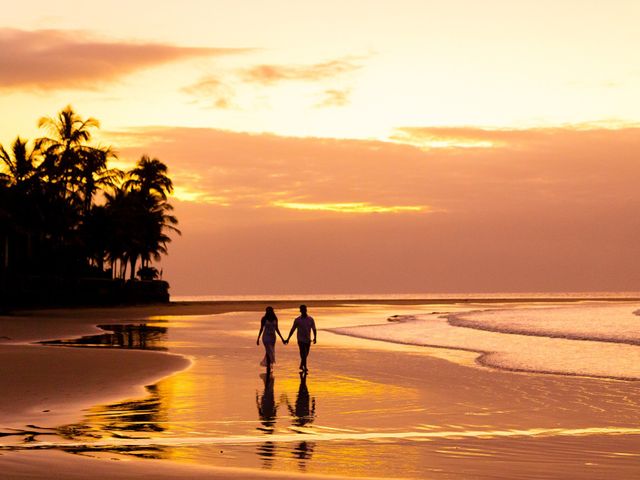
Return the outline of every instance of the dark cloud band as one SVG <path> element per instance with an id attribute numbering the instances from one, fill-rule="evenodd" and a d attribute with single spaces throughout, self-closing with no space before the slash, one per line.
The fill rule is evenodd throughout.
<path id="1" fill-rule="evenodd" d="M 91 88 L 97 84 L 113 81 L 122 76 L 150 67 L 176 61 L 197 57 L 203 57 L 242 53 L 249 49 L 183 47 L 165 44 L 110 41 L 96 39 L 85 32 L 56 30 L 27 31 L 15 29 L 0 29 L 0 87 L 13 89 L 28 88 L 51 89 L 78 88 Z"/>

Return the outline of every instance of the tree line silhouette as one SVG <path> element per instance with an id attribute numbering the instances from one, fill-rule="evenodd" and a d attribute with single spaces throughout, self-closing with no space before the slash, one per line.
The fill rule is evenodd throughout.
<path id="1" fill-rule="evenodd" d="M 158 277 L 158 270 L 150 264 L 166 253 L 171 233 L 180 233 L 167 196 L 174 190 L 167 167 L 163 162 L 145 155 L 128 171 L 110 167 L 109 162 L 118 158 L 111 147 L 92 144 L 92 132 L 100 126 L 95 118 L 82 119 L 69 105 L 53 117 L 42 117 L 38 125 L 45 134 L 31 143 L 18 136 L 7 150 L 0 144 L 0 271 L 3 291 L 26 278 L 69 278 L 92 277 L 124 280 L 128 277 L 150 280 Z"/>

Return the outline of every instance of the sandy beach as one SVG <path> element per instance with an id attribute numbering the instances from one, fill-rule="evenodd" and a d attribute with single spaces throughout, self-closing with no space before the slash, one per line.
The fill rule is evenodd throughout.
<path id="1" fill-rule="evenodd" d="M 438 348 L 347 336 L 349 328 L 388 327 L 392 315 L 425 316 L 429 320 L 466 311 L 514 307 L 507 302 L 387 302 L 318 302 L 309 306 L 319 328 L 318 344 L 312 348 L 307 378 L 297 375 L 297 346 L 276 345 L 277 364 L 271 380 L 258 365 L 264 350 L 254 343 L 264 302 L 185 303 L 159 307 L 34 311 L 0 318 L 0 469 L 3 478 L 285 478 L 291 477 L 432 478 L 631 478 L 638 474 L 638 419 L 640 388 L 638 382 L 577 375 L 553 375 L 512 371 L 480 365 L 477 352 L 456 348 Z M 289 330 L 298 302 L 274 302 L 283 335 Z M 109 334 L 98 349 L 76 342 L 74 346 L 33 344 L 37 341 L 78 339 Z"/>

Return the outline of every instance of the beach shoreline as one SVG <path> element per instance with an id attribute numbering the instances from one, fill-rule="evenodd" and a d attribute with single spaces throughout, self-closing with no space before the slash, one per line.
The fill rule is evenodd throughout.
<path id="1" fill-rule="evenodd" d="M 311 430 L 292 427 L 276 430 L 284 446 L 316 441 L 315 449 L 332 451 L 344 443 L 357 445 L 362 441 L 377 453 L 385 442 L 402 442 L 393 448 L 410 456 L 410 466 L 395 473 L 382 467 L 377 473 L 360 465 L 357 477 L 426 478 L 416 446 L 442 443 L 436 451 L 446 451 L 466 438 L 464 444 L 491 441 L 505 447 L 528 438 L 584 438 L 595 447 L 609 444 L 611 438 L 635 438 L 634 405 L 617 404 L 639 386 L 614 381 L 498 371 L 452 359 L 444 348 L 435 355 L 430 349 L 335 335 L 324 329 L 333 312 L 403 313 L 417 306 L 435 311 L 437 306 L 459 304 L 459 308 L 495 308 L 508 302 L 451 301 L 383 300 L 329 300 L 308 302 L 320 320 L 319 345 L 313 349 L 309 389 L 323 411 L 322 422 Z M 212 398 L 200 406 L 183 407 L 183 415 L 204 407 L 215 421 L 237 416 L 251 419 L 256 411 L 251 398 L 261 347 L 255 347 L 255 326 L 265 305 L 271 304 L 281 315 L 284 331 L 289 317 L 294 315 L 300 300 L 270 301 L 183 302 L 162 306 L 147 305 L 116 308 L 34 310 L 0 318 L 0 349 L 5 360 L 0 383 L 8 387 L 0 401 L 0 430 L 15 437 L 28 423 L 50 428 L 79 420 L 91 406 L 144 395 L 145 385 L 157 384 L 162 394 L 176 397 L 168 406 L 189 393 L 183 387 L 203 384 L 212 373 L 204 367 L 213 366 L 232 401 Z M 187 462 L 169 455 L 168 460 L 143 460 L 113 452 L 106 437 L 106 450 L 88 451 L 89 459 L 54 450 L 36 451 L 0 448 L 0 468 L 11 478 L 82 478 L 84 469 L 93 468 L 96 478 L 270 478 L 279 477 L 336 478 L 349 476 L 326 467 L 301 473 L 283 463 L 272 472 L 253 463 L 263 457 L 240 445 L 261 444 L 260 437 L 230 425 L 242 439 L 218 448 L 250 461 L 241 469 L 235 460 L 215 459 L 215 437 L 192 440 L 214 457 L 187 456 Z M 32 342 L 78 337 L 104 332 L 95 325 L 146 323 L 167 326 L 178 347 L 163 351 L 43 346 Z M 275 403 L 280 395 L 301 396 L 295 372 L 297 349 L 279 347 Z M 353 424 L 343 425 L 356 433 L 335 434 L 344 419 L 358 420 L 363 398 L 387 412 L 384 420 L 375 410 Z M 190 339 L 205 335 L 213 341 L 209 350 L 201 352 L 189 348 Z M 189 436 L 177 434 L 157 441 L 174 449 L 190 448 L 180 444 Z M 432 462 L 451 468 L 450 460 L 430 457 Z M 578 418 L 566 419 L 566 408 L 581 412 Z M 127 446 L 127 440 L 114 437 L 113 445 Z M 552 298 L 547 303 L 535 298 L 535 303 L 567 304 Z M 314 467 L 309 456 L 296 461 Z M 487 414 L 497 424 L 487 430 Z M 90 373 L 85 382 L 68 381 Z M 281 437 L 299 432 L 315 436 Z M 402 375 L 394 366 L 402 358 Z M 127 365 L 114 374 L 113 365 Z M 526 447 L 537 453 L 537 442 Z M 260 397 L 264 403 L 267 382 Z M 590 399 L 585 406 L 583 395 L 587 393 Z M 617 405 L 614 416 L 609 403 Z M 47 475 L 54 468 L 58 477 Z M 435 425 L 421 427 L 427 420 Z M 627 463 L 619 468 L 628 473 Z M 473 354 L 457 352 L 471 359 Z"/>
<path id="2" fill-rule="evenodd" d="M 304 303 L 316 307 L 334 307 L 346 305 L 391 305 L 402 306 L 435 304 L 446 305 L 464 304 L 502 305 L 513 305 L 522 303 L 535 304 L 569 304 L 583 302 L 612 302 L 617 303 L 640 302 L 640 296 L 634 292 L 612 295 L 594 294 L 587 293 L 565 294 L 475 294 L 471 296 L 458 295 L 428 296 L 419 296 L 408 298 L 387 298 L 380 296 L 345 298 L 310 298 L 280 299 L 277 295 L 272 299 L 244 299 L 198 300 L 176 300 L 164 303 L 83 306 L 73 307 L 65 306 L 17 307 L 5 312 L 0 312 L 0 318 L 25 317 L 42 317 L 59 318 L 89 316 L 98 319 L 145 318 L 162 315 L 203 315 L 218 314 L 239 311 L 263 311 L 267 305 L 277 309 L 295 308 Z M 0 336 L 0 342 L 4 339 Z"/>

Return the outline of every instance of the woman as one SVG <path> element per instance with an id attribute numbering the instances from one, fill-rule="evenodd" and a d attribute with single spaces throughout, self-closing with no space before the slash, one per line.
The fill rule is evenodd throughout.
<path id="1" fill-rule="evenodd" d="M 276 332 L 284 344 L 285 341 L 280 332 L 278 326 L 278 319 L 272 307 L 268 306 L 261 320 L 261 325 L 256 344 L 259 345 L 260 341 L 260 336 L 262 335 L 263 344 L 265 348 L 265 356 L 261 363 L 262 366 L 266 366 L 268 371 L 271 369 L 271 365 L 275 363 L 275 352 Z"/>

